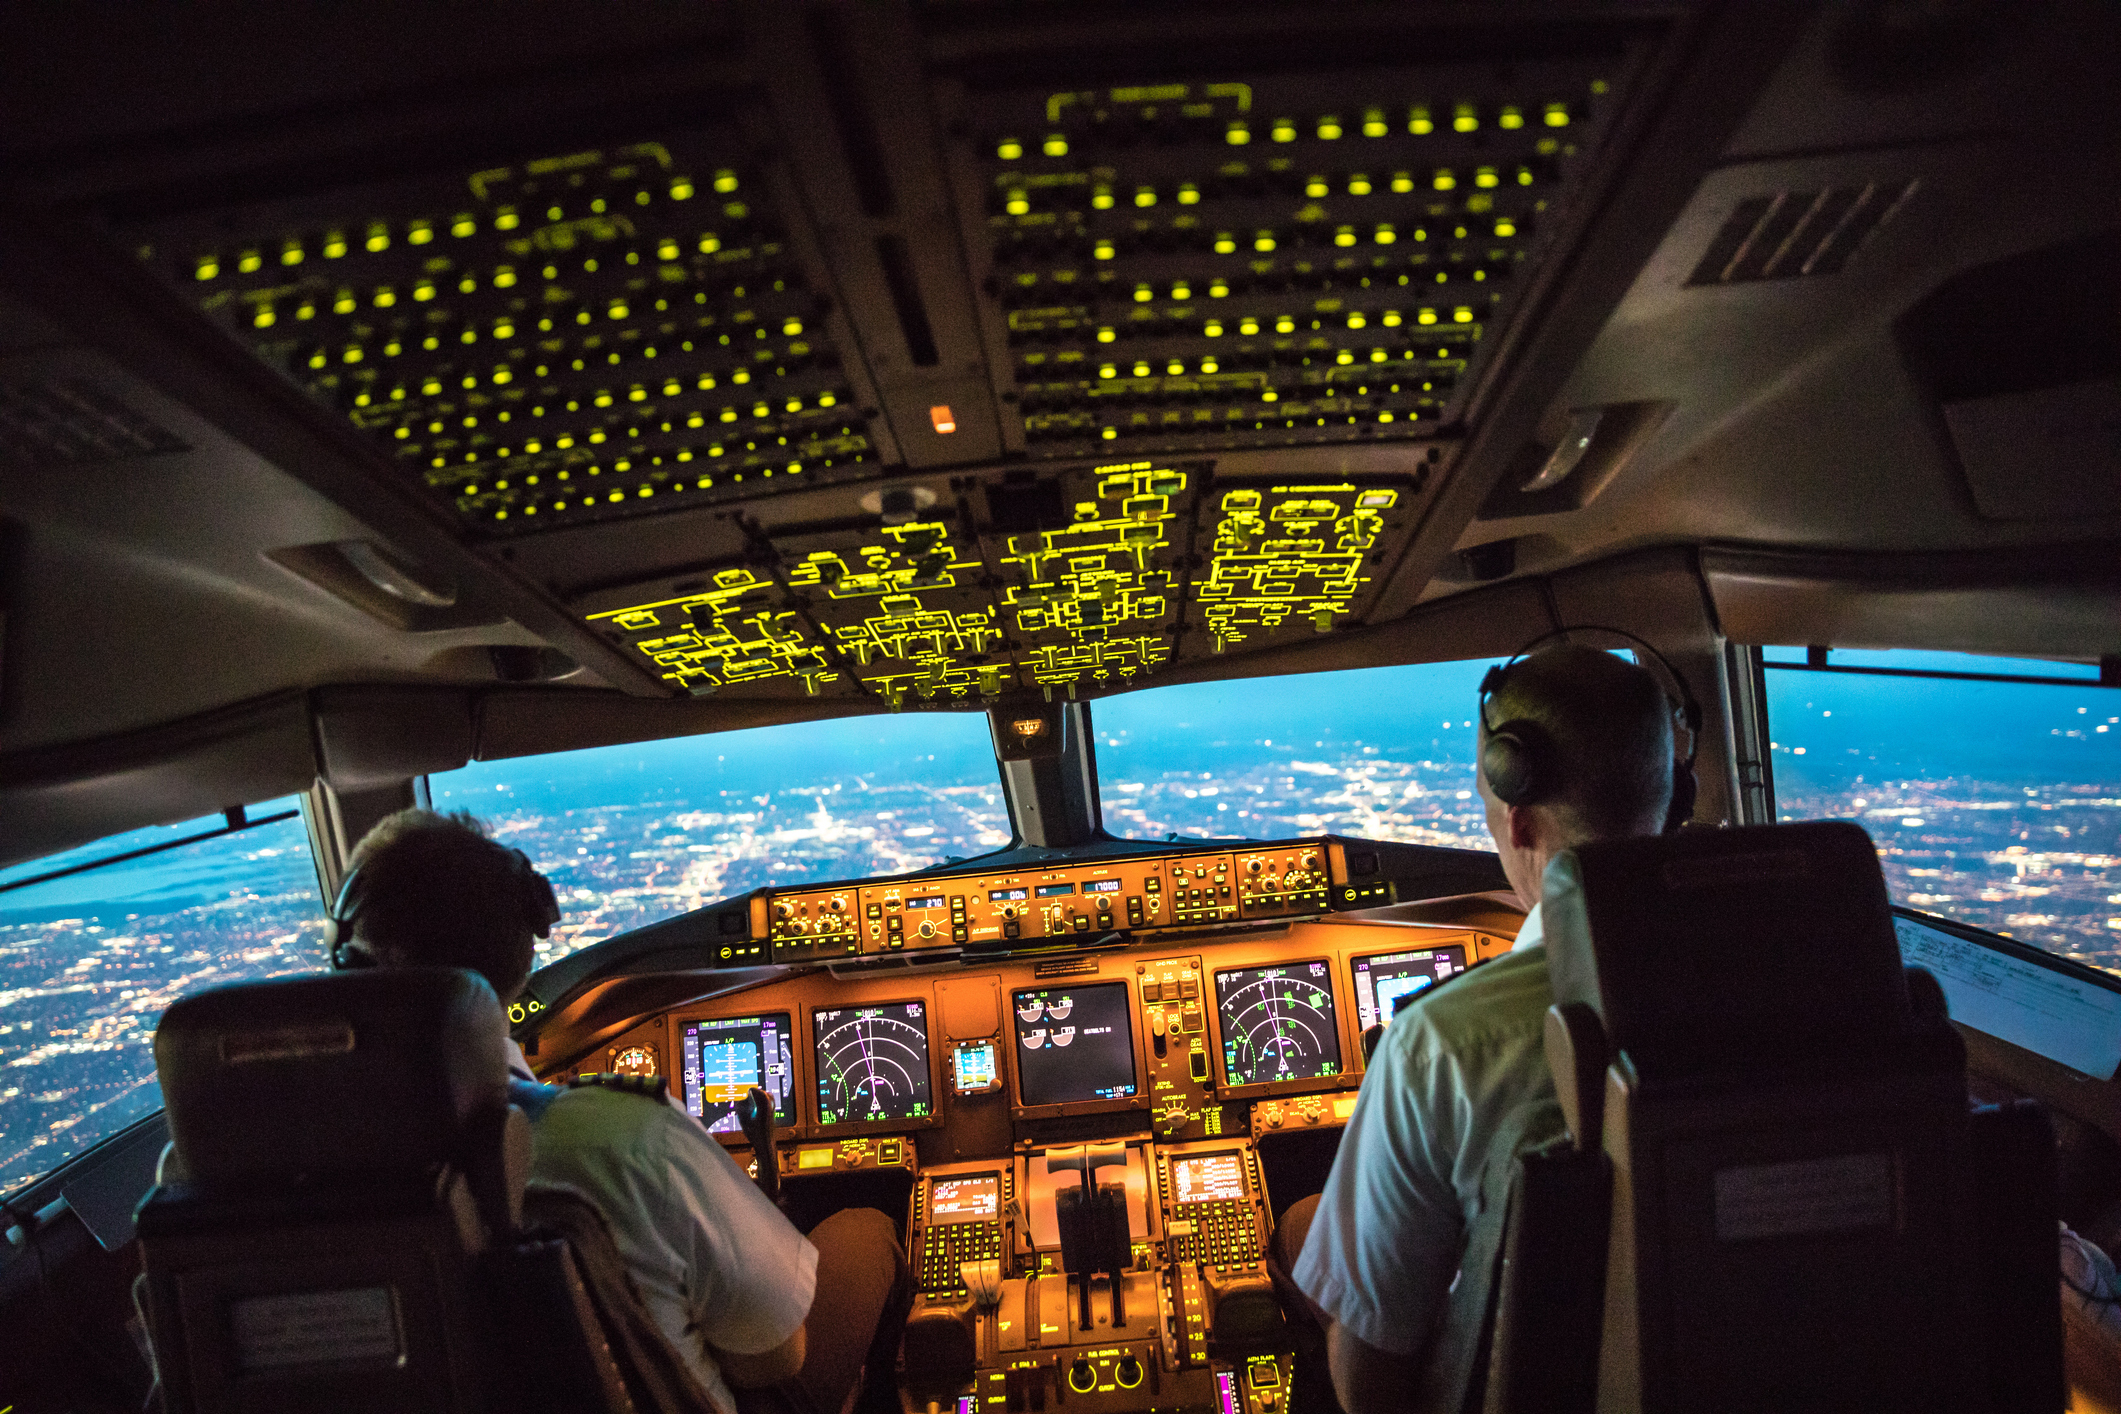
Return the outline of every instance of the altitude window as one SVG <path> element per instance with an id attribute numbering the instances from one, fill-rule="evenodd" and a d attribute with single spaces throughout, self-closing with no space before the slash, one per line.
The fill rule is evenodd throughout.
<path id="1" fill-rule="evenodd" d="M 1274 838 L 1332 832 L 1367 838 L 1482 849 L 1493 848 L 1474 785 L 1477 690 L 1490 659 L 1245 679 L 1147 689 L 1099 700 L 1092 709 L 1104 823 L 1111 833 L 1131 838 L 1200 837 Z"/>
<path id="2" fill-rule="evenodd" d="M 161 1107 L 151 1037 L 164 1009 L 178 997 L 215 985 L 319 970 L 323 963 L 322 914 L 305 828 L 292 798 L 198 821 L 134 831 L 0 872 L 0 1195 L 6 1195 Z"/>
<path id="3" fill-rule="evenodd" d="M 429 778 L 435 810 L 468 810 L 488 822 L 496 837 L 523 850 L 554 884 L 564 916 L 537 951 L 540 967 L 596 942 L 752 889 L 906 872 L 1004 847 L 1011 837 L 986 717 L 978 713 L 909 713 L 770 727 L 481 763 Z"/>
<path id="4" fill-rule="evenodd" d="M 1834 650 L 1822 656 L 1797 647 L 1763 649 L 1777 812 L 1781 819 L 1846 818 L 1862 824 L 1875 839 L 1894 902 L 1949 917 L 2121 974 L 2121 691 L 2100 687 L 2097 666 L 1928 652 Z"/>

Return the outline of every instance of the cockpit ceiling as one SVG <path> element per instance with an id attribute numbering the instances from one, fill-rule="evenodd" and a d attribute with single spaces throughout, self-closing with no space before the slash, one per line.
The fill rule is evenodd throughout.
<path id="1" fill-rule="evenodd" d="M 1364 622 L 1446 472 L 1440 446 L 1565 227 L 1645 48 L 1634 26 L 1456 33 L 1446 44 L 1344 33 L 1285 54 L 1255 40 L 1176 62 L 1167 48 L 1000 65 L 937 64 L 928 76 L 942 192 L 970 280 L 957 314 L 981 359 L 951 364 L 928 251 L 886 232 L 846 260 L 846 241 L 818 218 L 820 181 L 758 93 L 738 81 L 539 126 L 536 148 L 505 124 L 362 154 L 342 182 L 281 166 L 218 178 L 213 201 L 167 190 L 110 200 L 102 226 L 202 323 L 355 432 L 374 477 L 446 518 L 467 548 L 565 568 L 546 578 L 568 610 L 668 690 L 759 698 L 864 696 L 890 707 L 1134 686 L 1189 658 L 1254 650 Z M 1236 453 L 1335 448 L 1353 455 L 1262 470 Z M 623 525 L 676 518 L 651 554 L 632 553 Z M 892 202 L 856 160 L 853 185 L 869 207 Z M 893 479 L 935 465 L 969 469 L 913 487 Z M 850 150 L 876 135 L 834 110 Z"/>

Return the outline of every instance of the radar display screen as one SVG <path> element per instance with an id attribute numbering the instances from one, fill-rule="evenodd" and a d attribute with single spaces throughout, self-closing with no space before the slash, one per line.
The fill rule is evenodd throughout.
<path id="1" fill-rule="evenodd" d="M 764 1088 L 774 1101 L 776 1126 L 793 1126 L 797 1121 L 793 1091 L 792 1026 L 789 1013 L 781 1012 L 744 1017 L 684 1022 L 681 1040 L 682 1085 L 685 1108 L 713 1133 L 741 1133 L 735 1110 L 737 1104 L 754 1086 Z"/>
<path id="2" fill-rule="evenodd" d="M 997 1175 L 991 1174 L 931 1179 L 929 1217 L 931 1222 L 937 1225 L 997 1219 L 999 1212 L 999 1180 Z"/>
<path id="3" fill-rule="evenodd" d="M 858 1008 L 817 1009 L 813 1013 L 820 1124 L 825 1126 L 928 1118 L 933 1112 L 930 1063 L 924 1003 L 915 1000 Z"/>
<path id="4" fill-rule="evenodd" d="M 1311 1079 L 1340 1074 L 1339 1040 L 1328 963 L 1318 960 L 1273 967 L 1223 970 L 1214 973 L 1227 1082 L 1235 1086 Z"/>
<path id="5" fill-rule="evenodd" d="M 1174 1198 L 1177 1204 L 1224 1200 L 1241 1200 L 1247 1195 L 1241 1155 L 1235 1151 L 1221 1153 L 1178 1159 L 1171 1164 Z"/>
<path id="6" fill-rule="evenodd" d="M 1431 986 L 1466 970 L 1465 949 L 1454 946 L 1360 957 L 1353 960 L 1352 971 L 1360 1026 L 1364 1029 L 1377 1024 L 1389 1024 L 1401 1005 Z"/>
<path id="7" fill-rule="evenodd" d="M 1017 1064 L 1021 1104 L 1032 1106 L 1130 1098 L 1138 1093 L 1126 982 L 1014 992 L 1014 1029 L 1019 1048 Z"/>

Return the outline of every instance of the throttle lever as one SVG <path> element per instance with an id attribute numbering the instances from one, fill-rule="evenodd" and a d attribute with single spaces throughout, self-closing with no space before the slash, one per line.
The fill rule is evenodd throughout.
<path id="1" fill-rule="evenodd" d="M 773 1141 L 775 1105 L 763 1087 L 754 1086 L 736 1103 L 735 1112 L 741 1130 L 752 1146 L 755 1164 L 755 1181 L 764 1194 L 778 1206 L 782 1201 L 778 1158 Z"/>

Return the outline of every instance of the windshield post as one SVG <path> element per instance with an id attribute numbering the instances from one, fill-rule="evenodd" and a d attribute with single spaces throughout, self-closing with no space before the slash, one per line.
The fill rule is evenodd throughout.
<path id="1" fill-rule="evenodd" d="M 1085 701 L 1050 703 L 1035 698 L 1008 700 L 989 709 L 988 717 L 1016 847 L 1066 848 L 1106 837 L 1102 823 L 1089 704 Z"/>

